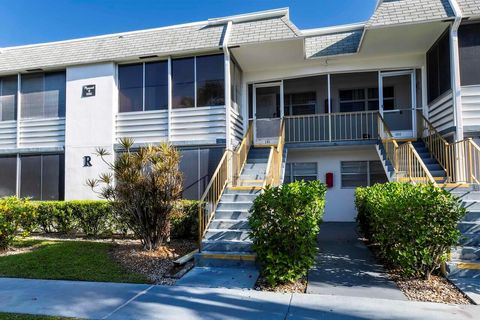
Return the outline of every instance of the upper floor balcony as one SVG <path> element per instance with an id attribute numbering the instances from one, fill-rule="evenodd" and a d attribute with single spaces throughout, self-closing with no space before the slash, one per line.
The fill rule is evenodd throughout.
<path id="1" fill-rule="evenodd" d="M 285 80 L 268 83 L 253 84 L 250 89 L 254 127 L 255 144 L 269 144 L 276 143 L 282 118 L 285 123 L 285 142 L 289 148 L 294 147 L 302 148 L 307 147 L 375 143 L 378 139 L 378 113 L 384 118 L 394 137 L 408 139 L 416 136 L 416 110 L 421 104 L 421 86 L 420 71 L 408 70 L 331 74 Z"/>

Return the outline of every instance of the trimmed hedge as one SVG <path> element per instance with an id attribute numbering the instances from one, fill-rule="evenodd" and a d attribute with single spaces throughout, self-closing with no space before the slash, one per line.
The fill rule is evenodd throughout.
<path id="1" fill-rule="evenodd" d="M 47 233 L 77 234 L 81 233 L 88 237 L 104 237 L 119 233 L 126 234 L 129 229 L 115 218 L 110 202 L 102 200 L 43 201 L 31 201 L 14 197 L 0 199 L 0 248 L 3 242 L 9 244 L 15 234 L 21 230 L 30 231 L 35 230 Z M 180 238 L 195 239 L 198 235 L 198 201 L 184 200 L 178 202 L 174 213 L 171 218 L 171 238 Z"/>
<path id="2" fill-rule="evenodd" d="M 273 188 L 267 187 L 262 194 L 255 199 L 249 220 L 252 231 L 253 248 L 256 252 L 261 268 L 262 274 L 273 287 L 279 283 L 292 282 L 307 274 L 308 269 L 314 265 L 317 247 L 317 237 L 325 203 L 326 187 L 318 181 L 307 182 L 303 181 L 296 182 Z"/>
<path id="3" fill-rule="evenodd" d="M 414 184 L 391 182 L 364 188 L 357 188 L 355 195 L 355 202 L 358 213 L 357 220 L 366 237 L 379 246 L 379 253 L 389 264 L 398 269 L 404 276 L 429 278 L 434 271 L 438 269 L 445 260 L 451 247 L 457 245 L 460 235 L 457 225 L 459 221 L 465 214 L 465 209 L 461 207 L 461 201 L 448 192 L 431 184 Z"/>
<path id="4" fill-rule="evenodd" d="M 21 231 L 23 236 L 27 236 L 34 226 L 35 224 L 35 218 L 37 213 L 34 206 L 26 199 L 21 199 L 14 197 L 0 198 L 0 250 L 6 249 L 12 242 L 17 233 Z"/>

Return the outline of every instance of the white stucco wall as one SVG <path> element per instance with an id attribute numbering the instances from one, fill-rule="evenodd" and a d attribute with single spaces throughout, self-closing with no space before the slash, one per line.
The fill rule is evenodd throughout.
<path id="1" fill-rule="evenodd" d="M 96 148 L 101 147 L 107 149 L 113 156 L 114 134 L 114 119 L 118 98 L 115 73 L 116 69 L 115 64 L 111 63 L 100 64 L 67 68 L 66 107 L 65 158 L 65 199 L 99 199 L 85 183 L 87 179 L 98 178 L 99 174 L 108 171 L 107 165 L 94 155 Z M 96 95 L 92 97 L 82 97 L 82 89 L 83 85 L 96 85 Z M 83 167 L 83 156 L 92 156 L 92 167 Z"/>
<path id="2" fill-rule="evenodd" d="M 288 149 L 287 162 L 317 162 L 317 177 L 320 181 L 325 182 L 325 174 L 332 171 L 334 179 L 333 187 L 328 189 L 326 199 L 326 203 L 324 221 L 355 221 L 357 213 L 354 204 L 354 193 L 355 189 L 341 189 L 341 161 L 355 161 L 380 160 L 373 145 L 368 146 L 342 147 L 329 148 L 325 148 L 314 150 L 302 150 Z"/>

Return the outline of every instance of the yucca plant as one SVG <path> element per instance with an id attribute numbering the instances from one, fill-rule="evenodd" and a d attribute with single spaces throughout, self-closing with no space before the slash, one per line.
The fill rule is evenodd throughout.
<path id="1" fill-rule="evenodd" d="M 176 204 L 176 201 L 180 199 L 182 191 L 182 175 L 179 169 L 180 153 L 176 148 L 169 144 L 165 143 L 155 146 L 142 147 L 135 151 L 131 149 L 135 141 L 131 139 L 122 139 L 120 143 L 123 149 L 122 153 L 117 154 L 113 163 L 108 162 L 105 158 L 110 155 L 105 149 L 97 149 L 97 154 L 109 167 L 111 172 L 101 174 L 98 179 L 87 180 L 87 184 L 103 198 L 111 201 L 115 215 L 120 221 L 128 226 L 141 241 L 145 250 L 156 250 L 169 236 L 170 230 L 170 219 Z"/>

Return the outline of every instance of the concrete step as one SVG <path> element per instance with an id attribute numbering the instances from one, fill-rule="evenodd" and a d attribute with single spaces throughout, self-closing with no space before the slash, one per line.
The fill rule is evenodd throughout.
<path id="1" fill-rule="evenodd" d="M 259 172 L 265 172 L 267 165 L 266 163 L 245 163 L 242 173 L 247 171 L 248 170 L 256 170 Z"/>
<path id="2" fill-rule="evenodd" d="M 461 205 L 469 211 L 480 211 L 480 201 L 470 200 L 464 200 Z"/>
<path id="3" fill-rule="evenodd" d="M 202 251 L 217 252 L 248 252 L 253 253 L 252 246 L 252 241 L 210 241 L 202 240 Z"/>
<path id="4" fill-rule="evenodd" d="M 253 189 L 244 189 L 228 188 L 224 191 L 223 195 L 254 195 L 258 196 L 260 194 L 261 190 L 252 188 Z"/>
<path id="5" fill-rule="evenodd" d="M 245 180 L 239 179 L 237 182 L 237 186 L 252 186 L 259 187 L 263 186 L 264 182 L 264 180 Z"/>
<path id="6" fill-rule="evenodd" d="M 250 210 L 252 206 L 252 201 L 243 202 L 237 201 L 234 202 L 224 201 L 223 196 L 220 202 L 217 207 L 217 210 L 223 211 L 227 210 L 246 211 Z"/>
<path id="7" fill-rule="evenodd" d="M 233 220 L 243 220 L 248 219 L 251 214 L 246 210 L 242 211 L 236 210 L 216 210 L 215 213 L 215 219 L 219 219 L 224 220 L 224 219 Z"/>
<path id="8" fill-rule="evenodd" d="M 447 267 L 448 277 L 463 278 L 480 278 L 480 263 L 470 262 L 472 261 L 457 260 L 453 260 L 447 263 Z"/>
<path id="9" fill-rule="evenodd" d="M 462 234 L 465 233 L 476 234 L 480 235 L 480 221 L 473 222 L 469 221 L 463 221 L 459 223 L 458 226 L 459 229 Z"/>
<path id="10" fill-rule="evenodd" d="M 472 211 L 468 211 L 464 217 L 462 219 L 463 222 L 480 222 L 480 210 L 477 211 L 473 210 Z"/>
<path id="11" fill-rule="evenodd" d="M 257 194 L 226 194 L 224 193 L 221 198 L 221 202 L 253 202 L 257 196 Z"/>
<path id="12" fill-rule="evenodd" d="M 445 178 L 446 176 L 446 174 L 444 170 L 429 170 L 430 174 L 434 177 L 439 178 Z"/>
<path id="13" fill-rule="evenodd" d="M 429 157 L 429 158 L 422 159 L 422 160 L 426 165 L 433 164 L 438 164 L 438 161 L 434 158 Z"/>
<path id="14" fill-rule="evenodd" d="M 250 227 L 247 219 L 238 220 L 238 219 L 231 220 L 229 219 L 213 219 L 209 227 L 209 229 L 224 229 L 235 230 L 250 230 Z"/>
<path id="15" fill-rule="evenodd" d="M 242 173 L 239 178 L 241 180 L 264 180 L 265 178 L 265 173 L 263 172 L 259 173 Z"/>
<path id="16" fill-rule="evenodd" d="M 459 245 L 464 246 L 471 246 L 475 247 L 480 246 L 480 234 L 470 233 L 462 233 L 461 237 L 459 241 Z"/>
<path id="17" fill-rule="evenodd" d="M 458 260 L 471 261 L 480 263 L 480 247 L 462 246 L 464 247 L 457 247 L 452 249 L 451 254 L 452 260 Z"/>
<path id="18" fill-rule="evenodd" d="M 224 240 L 231 241 L 242 241 L 249 240 L 250 231 L 244 230 L 239 230 L 217 229 L 213 229 L 213 230 L 209 228 L 204 238 L 207 241 L 226 241 Z"/>
<path id="19" fill-rule="evenodd" d="M 431 172 L 434 171 L 441 171 L 445 173 L 444 169 L 437 163 L 428 163 L 430 164 L 426 164 L 427 169 Z"/>
<path id="20" fill-rule="evenodd" d="M 268 158 L 247 158 L 247 159 L 246 163 L 249 164 L 267 164 L 268 162 Z"/>
<path id="21" fill-rule="evenodd" d="M 197 253 L 194 257 L 195 261 L 195 266 L 200 267 L 229 267 L 227 268 L 238 267 L 247 268 L 256 266 L 256 255 L 252 253 L 248 252 L 235 252 L 227 251 L 229 252 L 221 251 L 202 251 L 201 253 Z"/>
<path id="22" fill-rule="evenodd" d="M 467 200 L 475 201 L 479 201 L 480 203 L 480 192 L 476 191 L 472 191 L 467 189 L 461 190 L 463 189 L 457 189 L 455 190 L 449 190 L 450 193 L 464 201 L 469 201 Z"/>

